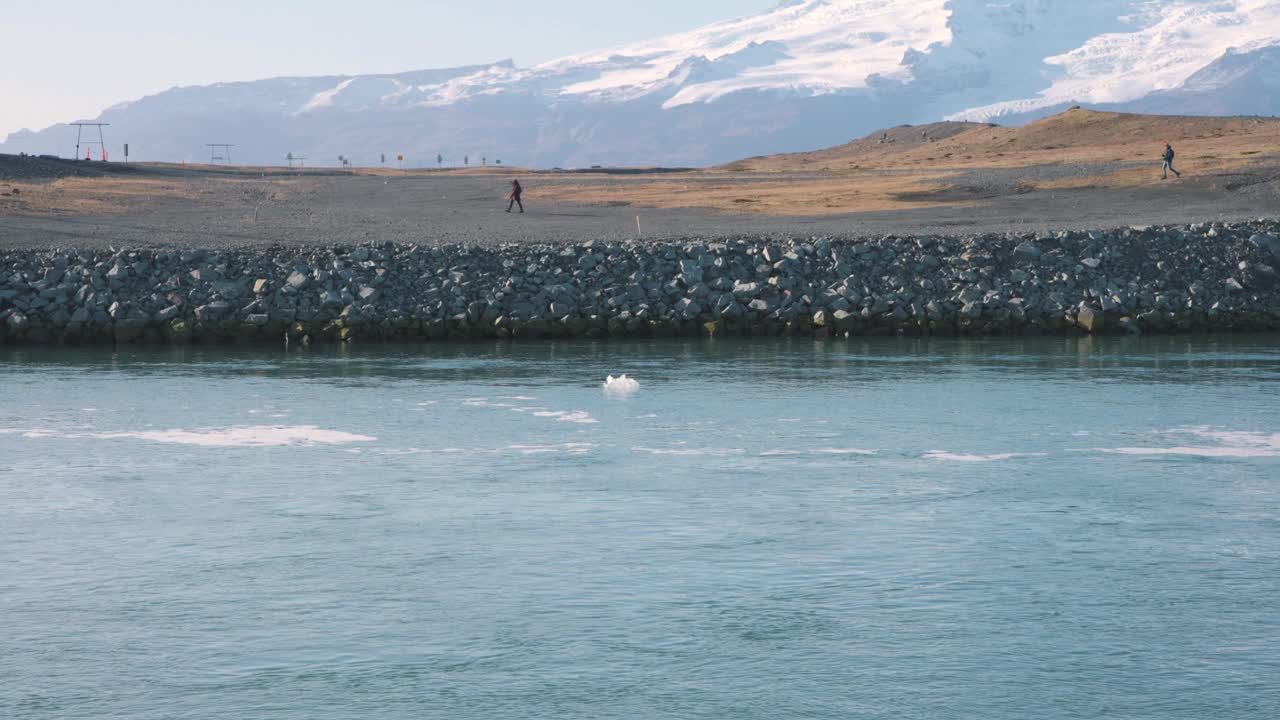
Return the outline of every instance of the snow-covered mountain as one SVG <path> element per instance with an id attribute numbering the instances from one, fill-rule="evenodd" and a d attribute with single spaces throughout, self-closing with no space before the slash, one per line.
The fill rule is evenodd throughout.
<path id="1" fill-rule="evenodd" d="M 767 12 L 649 41 L 564 58 L 526 69 L 512 63 L 377 76 L 290 78 L 176 89 L 110 108 L 101 115 L 117 142 L 131 142 L 135 159 L 202 160 L 205 142 L 236 143 L 236 161 L 281 164 L 287 152 L 308 155 L 315 164 L 334 164 L 340 154 L 366 165 L 403 153 L 411 166 L 432 165 L 439 152 L 452 164 L 464 157 L 539 167 L 608 164 L 701 165 L 752 155 L 828 147 L 885 126 L 949 119 L 1021 122 L 1076 104 L 1123 110 L 1203 114 L 1277 114 L 1280 110 L 1280 0 L 790 0 Z M 44 131 L 15 133 L 0 150 L 70 154 L 75 132 L 59 125 Z"/>

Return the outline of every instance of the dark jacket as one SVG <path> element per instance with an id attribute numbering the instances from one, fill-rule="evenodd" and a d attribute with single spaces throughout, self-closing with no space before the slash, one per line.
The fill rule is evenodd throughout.
<path id="1" fill-rule="evenodd" d="M 1165 162 L 1171 163 L 1174 159 L 1175 153 L 1171 146 L 1167 146 L 1164 152 L 1163 158 Z"/>
<path id="2" fill-rule="evenodd" d="M 511 195 L 517 198 L 521 197 L 522 193 L 522 188 L 518 181 L 513 181 L 512 186 Z"/>

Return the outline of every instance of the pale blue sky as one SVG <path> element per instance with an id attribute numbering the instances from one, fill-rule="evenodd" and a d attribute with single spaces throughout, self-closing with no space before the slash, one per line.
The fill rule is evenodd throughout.
<path id="1" fill-rule="evenodd" d="M 40 129 L 54 123 L 89 118 L 110 105 L 177 86 L 288 75 L 313 75 L 400 71 L 471 64 L 511 58 L 523 67 L 564 55 L 693 28 L 708 22 L 759 12 L 777 4 L 776 0 L 420 0 L 225 0 L 210 4 L 170 0 L 0 0 L 3 38 L 0 42 L 0 138 L 19 128 Z"/>

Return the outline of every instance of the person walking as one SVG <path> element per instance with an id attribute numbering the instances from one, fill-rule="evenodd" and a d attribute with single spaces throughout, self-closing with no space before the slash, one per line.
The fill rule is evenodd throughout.
<path id="1" fill-rule="evenodd" d="M 1175 152 L 1170 143 L 1166 143 L 1163 155 L 1162 175 L 1162 179 L 1167 179 L 1168 172 L 1172 171 L 1179 179 L 1181 175 L 1173 166 L 1175 156 Z"/>
<path id="2" fill-rule="evenodd" d="M 518 205 L 520 209 L 520 213 L 524 213 L 522 201 L 522 188 L 518 180 L 513 179 L 511 185 L 511 192 L 509 198 L 510 200 L 507 212 L 510 213 L 513 207 Z"/>

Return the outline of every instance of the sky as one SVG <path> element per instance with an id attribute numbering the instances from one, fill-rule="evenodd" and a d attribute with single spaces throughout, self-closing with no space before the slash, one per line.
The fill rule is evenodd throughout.
<path id="1" fill-rule="evenodd" d="M 175 2 L 171 0 L 62 0 L 55 2 L 0 0 L 3 34 L 0 59 L 0 139 L 19 129 L 40 129 L 59 122 L 90 119 L 109 106 L 178 86 L 294 75 L 357 74 L 448 67 L 510 59 L 525 67 L 571 54 L 689 29 L 714 21 L 752 14 L 775 6 L 778 0 L 358 0 L 221 0 L 216 3 Z"/>

